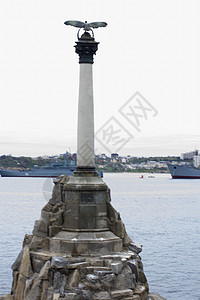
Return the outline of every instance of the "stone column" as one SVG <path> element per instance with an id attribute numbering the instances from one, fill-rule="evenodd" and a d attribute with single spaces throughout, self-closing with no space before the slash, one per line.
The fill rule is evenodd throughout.
<path id="1" fill-rule="evenodd" d="M 77 166 L 76 170 L 75 175 L 80 174 L 86 175 L 90 174 L 95 175 L 97 174 L 95 170 L 94 159 L 94 119 L 93 96 L 93 76 L 92 72 L 93 56 L 97 51 L 98 43 L 94 39 L 88 32 L 84 32 L 84 34 L 77 40 L 75 48 L 76 48 L 76 52 L 79 56 L 80 72 L 79 93 L 78 116 L 78 122 L 77 145 Z"/>

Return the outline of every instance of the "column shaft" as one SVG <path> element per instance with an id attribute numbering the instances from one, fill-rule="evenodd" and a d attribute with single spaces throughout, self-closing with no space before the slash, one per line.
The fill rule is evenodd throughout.
<path id="1" fill-rule="evenodd" d="M 93 83 L 92 64 L 88 63 L 80 63 L 80 72 L 79 93 L 78 116 L 78 130 L 77 137 L 78 135 L 77 146 L 77 167 L 94 167 L 94 120 L 93 97 Z"/>

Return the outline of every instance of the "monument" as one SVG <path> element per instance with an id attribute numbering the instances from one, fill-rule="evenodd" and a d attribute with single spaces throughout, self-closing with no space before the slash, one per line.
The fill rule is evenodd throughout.
<path id="1" fill-rule="evenodd" d="M 78 40 L 75 46 L 75 50 L 79 57 L 80 70 L 77 147 L 77 166 L 73 176 L 64 175 L 56 179 L 52 197 L 42 210 L 40 219 L 36 221 L 32 235 L 25 235 L 22 250 L 12 266 L 13 272 L 13 281 L 11 294 L 0 297 L 0 299 L 29 300 L 56 300 L 60 299 L 71 300 L 100 300 L 119 299 L 130 300 L 165 299 L 158 295 L 149 293 L 148 285 L 139 254 L 142 250 L 140 245 L 133 243 L 127 234 L 119 213 L 111 206 L 110 190 L 95 170 L 94 157 L 94 123 L 93 100 L 93 78 L 92 73 L 93 57 L 96 53 L 99 43 L 95 41 L 92 28 L 105 27 L 106 22 L 95 22 L 91 23 L 75 21 L 68 21 L 64 24 L 79 27 Z M 79 36 L 82 29 L 83 33 Z"/>

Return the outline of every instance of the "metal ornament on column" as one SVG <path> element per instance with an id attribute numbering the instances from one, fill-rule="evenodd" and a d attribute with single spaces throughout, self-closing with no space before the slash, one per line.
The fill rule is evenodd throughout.
<path id="1" fill-rule="evenodd" d="M 95 156 L 94 151 L 94 119 L 93 96 L 93 76 L 92 72 L 93 56 L 96 52 L 98 48 L 99 43 L 95 41 L 93 32 L 92 28 L 104 27 L 108 24 L 104 22 L 94 22 L 90 23 L 77 21 L 66 21 L 64 25 L 69 25 L 80 28 L 77 35 L 78 39 L 75 46 L 76 52 L 79 56 L 80 72 L 79 93 L 78 116 L 77 146 L 77 166 L 74 175 L 83 176 L 97 176 L 94 159 Z M 80 37 L 79 35 L 82 28 L 84 32 Z M 91 31 L 92 37 L 90 34 Z"/>

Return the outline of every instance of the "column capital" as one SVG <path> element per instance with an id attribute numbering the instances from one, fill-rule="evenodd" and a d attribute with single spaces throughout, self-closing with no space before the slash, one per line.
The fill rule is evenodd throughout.
<path id="1" fill-rule="evenodd" d="M 86 63 L 93 64 L 93 55 L 97 53 L 96 52 L 98 49 L 98 42 L 95 42 L 94 38 L 90 35 L 90 33 L 85 31 L 83 35 L 79 38 L 78 39 L 75 46 L 76 52 L 79 56 L 79 63 Z"/>

